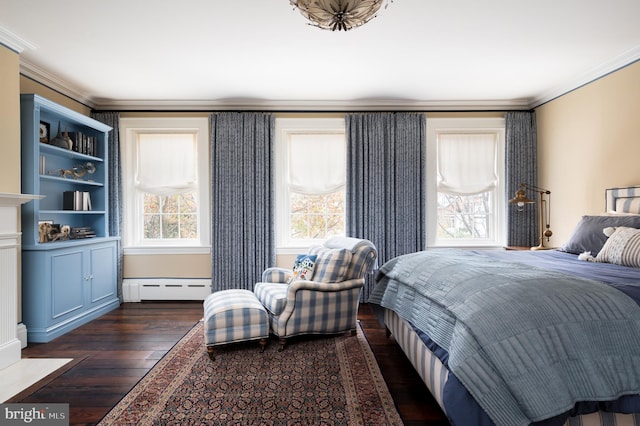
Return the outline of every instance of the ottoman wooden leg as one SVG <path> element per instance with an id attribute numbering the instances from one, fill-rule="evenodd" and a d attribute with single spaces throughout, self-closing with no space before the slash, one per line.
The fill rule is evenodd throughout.
<path id="1" fill-rule="evenodd" d="M 214 347 L 212 346 L 207 346 L 207 351 L 209 358 L 213 361 L 215 360 L 214 351 Z"/>

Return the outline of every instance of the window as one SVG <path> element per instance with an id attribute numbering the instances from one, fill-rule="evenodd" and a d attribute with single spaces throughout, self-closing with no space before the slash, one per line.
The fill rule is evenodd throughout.
<path id="1" fill-rule="evenodd" d="M 492 119 L 469 118 L 465 119 L 427 119 L 427 246 L 503 246 L 504 234 L 504 210 L 505 206 L 504 185 L 504 119 Z"/>
<path id="2" fill-rule="evenodd" d="M 287 249 L 297 249 L 317 244 L 331 236 L 345 234 L 346 147 L 345 124 L 343 119 L 312 118 L 278 118 L 276 122 L 276 183 L 277 187 L 276 198 L 277 205 L 276 218 L 278 253 L 286 253 Z"/>
<path id="3" fill-rule="evenodd" d="M 198 252 L 197 247 L 209 247 L 208 128 L 207 118 L 122 118 L 121 122 L 122 158 L 124 208 L 124 247 L 130 253 L 137 248 L 143 252 L 170 248 L 169 252 Z"/>

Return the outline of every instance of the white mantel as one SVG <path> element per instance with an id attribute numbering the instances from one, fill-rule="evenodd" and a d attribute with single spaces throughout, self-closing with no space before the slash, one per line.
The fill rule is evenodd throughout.
<path id="1" fill-rule="evenodd" d="M 21 341 L 17 338 L 18 302 L 17 294 L 18 286 L 17 278 L 18 264 L 18 253 L 20 249 L 20 231 L 18 227 L 19 206 L 41 196 L 21 194 L 0 193 L 0 370 L 1 370 L 21 360 Z"/>

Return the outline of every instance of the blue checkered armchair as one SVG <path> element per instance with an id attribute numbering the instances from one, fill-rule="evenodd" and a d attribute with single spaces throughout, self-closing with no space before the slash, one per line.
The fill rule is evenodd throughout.
<path id="1" fill-rule="evenodd" d="M 256 284 L 254 293 L 269 313 L 271 331 L 280 338 L 280 351 L 284 348 L 287 337 L 304 334 L 332 334 L 350 331 L 355 332 L 360 293 L 364 283 L 365 274 L 373 270 L 377 257 L 377 250 L 369 240 L 345 237 L 332 237 L 321 246 L 312 247 L 307 254 L 315 257 L 315 262 L 310 276 L 307 280 L 291 279 L 292 270 L 280 268 L 270 268 L 264 271 L 261 282 Z"/>

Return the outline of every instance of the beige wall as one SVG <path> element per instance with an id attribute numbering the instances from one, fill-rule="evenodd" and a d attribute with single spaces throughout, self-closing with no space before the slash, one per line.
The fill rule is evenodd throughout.
<path id="1" fill-rule="evenodd" d="M 552 191 L 552 205 L 551 223 L 554 233 L 551 244 L 557 246 L 562 244 L 569 236 L 575 225 L 583 214 L 597 214 L 604 211 L 604 189 L 612 187 L 634 185 L 640 185 L 640 167 L 638 163 L 640 154 L 640 100 L 640 61 L 625 68 L 536 108 L 538 140 L 539 185 Z M 479 113 L 427 113 L 428 117 L 502 117 L 504 112 Z"/>
<path id="2" fill-rule="evenodd" d="M 537 108 L 539 185 L 552 191 L 551 223 L 554 234 L 550 245 L 558 246 L 565 242 L 582 215 L 604 213 L 604 192 L 606 188 L 634 185 L 640 185 L 640 61 Z"/>
<path id="3" fill-rule="evenodd" d="M 11 193 L 20 193 L 21 188 L 20 179 L 20 106 L 19 95 L 20 91 L 19 82 L 19 55 L 6 47 L 0 45 L 0 145 L 1 149 L 0 162 L 0 192 Z"/>

